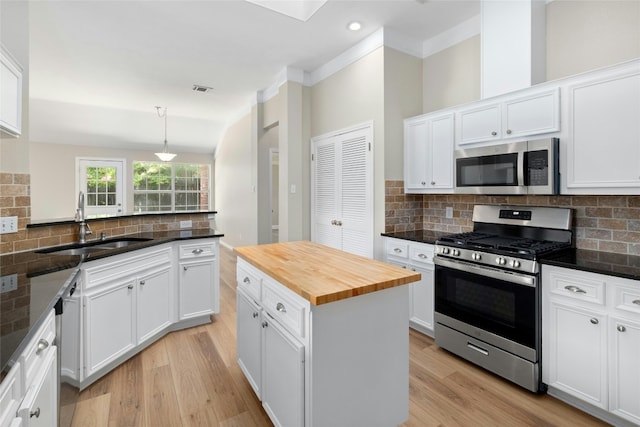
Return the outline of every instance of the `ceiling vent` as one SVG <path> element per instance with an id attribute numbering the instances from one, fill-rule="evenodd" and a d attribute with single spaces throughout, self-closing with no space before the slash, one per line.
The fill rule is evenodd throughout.
<path id="1" fill-rule="evenodd" d="M 206 93 L 212 91 L 213 89 L 214 88 L 200 85 L 195 85 L 194 83 L 192 90 L 199 93 Z"/>

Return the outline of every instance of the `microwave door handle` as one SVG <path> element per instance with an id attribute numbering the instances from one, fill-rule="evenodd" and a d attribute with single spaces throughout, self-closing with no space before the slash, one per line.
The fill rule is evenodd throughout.
<path id="1" fill-rule="evenodd" d="M 525 167 L 527 167 L 524 160 L 526 153 L 525 151 L 519 151 L 517 161 L 517 172 L 518 186 L 524 189 L 526 195 L 526 187 L 527 183 L 525 181 Z"/>

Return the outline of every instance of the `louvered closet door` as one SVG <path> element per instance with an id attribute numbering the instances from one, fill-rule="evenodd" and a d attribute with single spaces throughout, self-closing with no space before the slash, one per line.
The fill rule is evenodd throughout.
<path id="1" fill-rule="evenodd" d="M 346 131 L 340 132 L 314 140 L 314 156 L 312 168 L 314 172 L 313 204 L 312 209 L 313 221 L 312 239 L 317 242 L 353 253 L 373 258 L 373 185 L 372 124 Z"/>

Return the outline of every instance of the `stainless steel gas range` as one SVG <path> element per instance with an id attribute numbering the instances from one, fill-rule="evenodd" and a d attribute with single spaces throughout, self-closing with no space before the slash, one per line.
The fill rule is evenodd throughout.
<path id="1" fill-rule="evenodd" d="M 473 232 L 445 236 L 436 241 L 435 272 L 435 334 L 436 344 L 533 392 L 544 391 L 544 386 L 541 381 L 541 301 L 539 260 L 541 256 L 569 249 L 573 246 L 572 209 L 520 206 L 475 205 L 473 213 Z"/>

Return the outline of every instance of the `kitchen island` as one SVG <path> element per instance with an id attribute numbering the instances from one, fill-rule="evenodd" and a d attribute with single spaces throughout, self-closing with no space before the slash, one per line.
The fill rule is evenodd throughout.
<path id="1" fill-rule="evenodd" d="M 238 361 L 240 366 L 274 424 L 288 426 L 396 426 L 408 420 L 409 370 L 408 287 L 403 285 L 420 280 L 420 274 L 378 261 L 351 254 L 311 242 L 303 241 L 271 244 L 237 248 L 238 316 Z"/>

